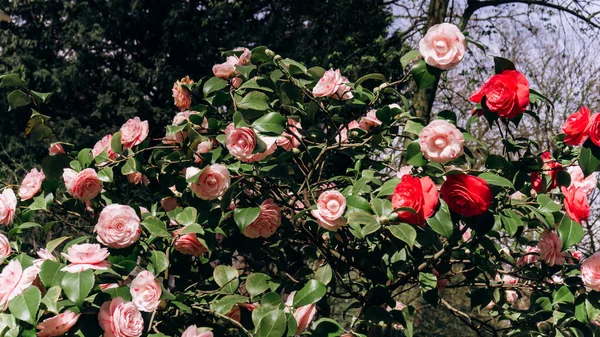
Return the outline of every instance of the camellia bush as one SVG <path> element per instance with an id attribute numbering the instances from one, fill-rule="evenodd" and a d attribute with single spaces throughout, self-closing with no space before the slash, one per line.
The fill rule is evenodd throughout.
<path id="1" fill-rule="evenodd" d="M 50 144 L 49 155 L 16 186 L 5 182 L 0 197 L 0 334 L 4 336 L 57 336 L 64 335 L 117 337 L 210 336 L 414 336 L 416 317 L 428 314 L 397 300 L 401 293 L 419 288 L 424 301 L 448 310 L 481 336 L 598 336 L 600 305 L 600 252 L 586 257 L 577 248 L 585 235 L 581 225 L 590 216 L 588 196 L 596 187 L 595 172 L 600 164 L 600 117 L 582 106 L 556 133 L 553 152 L 519 135 L 522 118 L 537 119 L 539 108 L 552 103 L 530 86 L 527 79 L 510 60 L 495 56 L 490 78 L 471 97 L 474 112 L 468 120 L 458 120 L 455 111 L 439 111 L 429 124 L 413 116 L 409 96 L 398 88 L 434 86 L 442 72 L 457 65 L 466 55 L 466 39 L 456 26 L 446 23 L 430 28 L 418 47 L 400 59 L 408 74 L 397 81 L 376 73 L 350 80 L 337 70 L 306 66 L 263 47 L 229 51 L 206 78 L 177 80 L 172 89 L 176 114 L 164 131 L 135 116 L 89 149 L 58 138 L 52 120 L 40 111 L 51 111 L 51 94 L 28 89 L 24 72 L 2 75 L 0 86 L 12 88 L 8 96 L 10 107 L 32 113 L 25 132 L 31 141 Z M 488 124 L 503 137 L 502 148 L 491 148 L 471 135 L 471 130 Z M 450 288 L 465 288 L 471 310 L 458 309 L 444 298 Z"/>

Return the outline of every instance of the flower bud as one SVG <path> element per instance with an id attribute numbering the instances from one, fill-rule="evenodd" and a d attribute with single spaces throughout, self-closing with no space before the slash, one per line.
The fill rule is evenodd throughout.
<path id="1" fill-rule="evenodd" d="M 274 62 L 277 63 L 281 62 L 282 58 L 280 55 L 275 55 L 273 59 Z"/>
<path id="2" fill-rule="evenodd" d="M 295 155 L 299 155 L 301 152 L 301 150 L 297 148 L 293 148 L 292 151 Z"/>
<path id="3" fill-rule="evenodd" d="M 382 225 L 387 225 L 389 222 L 389 218 L 385 217 L 383 217 L 383 216 L 379 218 L 379 223 Z"/>
<path id="4" fill-rule="evenodd" d="M 265 55 L 268 57 L 273 58 L 275 55 L 274 51 L 270 50 L 271 49 L 266 49 L 265 51 Z"/>

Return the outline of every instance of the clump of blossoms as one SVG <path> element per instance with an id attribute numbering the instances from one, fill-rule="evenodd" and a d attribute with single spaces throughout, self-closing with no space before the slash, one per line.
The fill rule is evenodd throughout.
<path id="1" fill-rule="evenodd" d="M 479 335 L 498 335 L 510 329 L 510 335 L 597 335 L 600 310 L 600 255 L 585 244 L 583 227 L 591 220 L 589 197 L 596 191 L 600 137 L 597 114 L 583 107 L 566 119 L 551 149 L 542 149 L 519 133 L 547 101 L 509 59 L 495 57 L 495 72 L 475 93 L 462 93 L 475 104 L 469 123 L 452 111 L 440 111 L 428 122 L 416 117 L 400 83 L 414 80 L 420 88 L 444 70 L 459 68 L 467 50 L 464 34 L 451 23 L 433 26 L 406 59 L 414 76 L 395 82 L 374 73 L 358 79 L 347 78 L 339 68 L 310 67 L 262 47 L 227 50 L 208 78 L 176 80 L 172 90 L 175 108 L 171 122 L 163 128 L 137 115 L 123 122 L 123 126 L 98 140 L 91 149 L 59 141 L 48 117 L 33 113 L 29 125 L 44 133 L 48 156 L 15 184 L 1 185 L 0 200 L 0 330 L 8 335 L 137 337 L 143 335 L 183 337 L 322 335 L 325 330 L 331 336 L 385 336 L 400 330 L 405 337 L 419 335 L 418 321 L 432 304 L 457 316 Z M 505 138 L 501 149 L 491 148 L 473 136 L 471 130 L 486 124 Z M 355 321 L 335 320 L 333 313 L 340 298 L 357 309 Z M 455 302 L 454 288 L 465 289 L 470 306 Z M 419 287 L 420 299 L 406 302 L 402 294 Z M 10 108 L 25 109 L 34 102 L 14 101 L 9 97 Z"/>

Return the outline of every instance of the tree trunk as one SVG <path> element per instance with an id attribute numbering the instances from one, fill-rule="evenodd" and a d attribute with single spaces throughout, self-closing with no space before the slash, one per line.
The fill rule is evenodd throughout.
<path id="1" fill-rule="evenodd" d="M 416 116 L 424 119 L 426 123 L 429 123 L 431 116 L 431 112 L 437 89 L 439 80 L 439 77 L 432 86 L 422 89 L 417 89 L 413 102 L 413 106 L 416 112 Z M 449 0 L 430 0 L 429 7 L 427 13 L 427 19 L 423 34 L 424 35 L 428 29 L 437 24 L 443 23 L 446 16 Z"/>

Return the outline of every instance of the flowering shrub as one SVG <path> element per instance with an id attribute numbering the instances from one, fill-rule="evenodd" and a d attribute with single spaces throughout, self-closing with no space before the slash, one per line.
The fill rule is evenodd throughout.
<path id="1" fill-rule="evenodd" d="M 600 254 L 585 258 L 576 248 L 584 234 L 581 224 L 589 219 L 588 196 L 596 186 L 595 173 L 600 164 L 597 117 L 584 108 L 566 120 L 552 153 L 519 134 L 519 123 L 525 113 L 537 119 L 536 110 L 548 101 L 533 89 L 511 61 L 496 56 L 494 76 L 469 98 L 476 104 L 468 121 L 461 121 L 453 111 L 441 111 L 429 125 L 411 115 L 409 100 L 396 90 L 396 85 L 413 79 L 418 87 L 432 85 L 442 69 L 452 68 L 465 57 L 465 37 L 454 25 L 444 24 L 432 28 L 420 43 L 421 56 L 414 50 L 401 59 L 412 75 L 395 82 L 378 73 L 350 81 L 337 70 L 306 66 L 261 47 L 228 51 L 225 62 L 213 66 L 213 77 L 177 80 L 173 87 L 174 104 L 178 111 L 164 131 L 135 116 L 91 148 L 79 148 L 56 138 L 49 117 L 37 112 L 51 95 L 30 90 L 19 73 L 1 76 L 1 87 L 17 87 L 7 97 L 12 108 L 33 108 L 26 132 L 31 140 L 49 142 L 49 155 L 25 176 L 20 186 L 5 186 L 0 195 L 0 312 L 0 331 L 7 336 L 56 336 L 63 335 L 131 337 L 142 336 L 291 336 L 303 333 L 318 336 L 374 336 L 386 329 L 398 329 L 403 336 L 413 336 L 417 308 L 396 302 L 399 293 L 418 286 L 426 302 L 447 307 L 476 331 L 515 336 L 586 336 L 595 333 L 600 311 Z M 456 309 L 443 299 L 447 288 L 467 287 L 471 308 L 483 310 L 492 320 L 479 321 Z M 503 149 L 492 149 L 471 135 L 470 130 L 487 122 L 504 135 Z M 346 300 L 354 320 L 335 321 L 331 308 L 338 298 Z M 28 232 L 44 232 L 47 242 L 29 242 Z"/>

